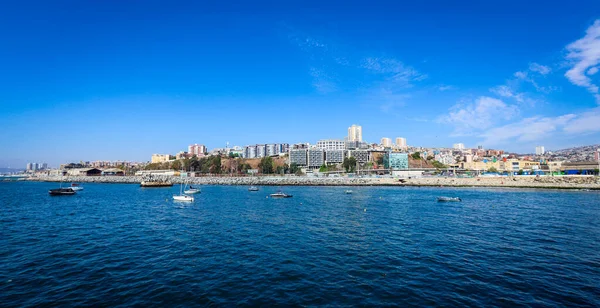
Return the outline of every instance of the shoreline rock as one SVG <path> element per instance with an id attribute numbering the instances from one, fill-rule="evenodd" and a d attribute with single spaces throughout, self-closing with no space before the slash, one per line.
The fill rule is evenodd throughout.
<path id="1" fill-rule="evenodd" d="M 431 177 L 404 179 L 401 183 L 399 179 L 389 178 L 310 177 L 294 176 L 255 176 L 253 177 L 193 177 L 189 178 L 171 177 L 162 177 L 155 180 L 169 181 L 176 185 L 185 182 L 194 185 L 233 185 L 248 186 L 252 185 L 259 186 L 370 186 L 423 187 L 497 187 L 520 188 L 569 189 L 581 189 L 600 190 L 600 177 L 590 176 L 533 177 L 516 177 L 512 178 L 502 177 L 457 178 Z M 79 176 L 68 178 L 68 182 L 93 183 L 140 184 L 144 177 L 140 176 Z M 28 181 L 59 182 L 65 179 L 58 176 L 40 176 L 28 178 Z"/>

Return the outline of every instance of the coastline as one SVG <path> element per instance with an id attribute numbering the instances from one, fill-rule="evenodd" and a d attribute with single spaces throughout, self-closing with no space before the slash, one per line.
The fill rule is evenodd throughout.
<path id="1" fill-rule="evenodd" d="M 400 187 L 489 187 L 551 189 L 579 189 L 600 190 L 600 177 L 591 176 L 529 177 L 490 177 L 468 178 L 438 177 L 430 177 L 406 179 L 401 182 L 396 178 L 365 178 L 286 176 L 255 176 L 253 177 L 203 177 L 189 178 L 169 177 L 161 178 L 161 180 L 167 180 L 175 184 L 179 184 L 183 181 L 193 185 L 238 185 L 243 186 L 247 185 L 264 186 L 377 186 Z M 140 184 L 142 176 L 78 176 L 74 177 L 63 178 L 67 182 L 92 183 L 135 184 Z M 30 177 L 26 181 L 51 182 L 60 182 L 61 177 L 57 176 Z"/>

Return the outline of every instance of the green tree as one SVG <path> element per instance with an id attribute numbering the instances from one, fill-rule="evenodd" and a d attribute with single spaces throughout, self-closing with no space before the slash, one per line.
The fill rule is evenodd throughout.
<path id="1" fill-rule="evenodd" d="M 182 164 L 180 160 L 176 160 L 174 161 L 173 161 L 171 165 L 171 169 L 176 170 L 180 170 L 182 168 Z"/>
<path id="2" fill-rule="evenodd" d="M 195 154 L 190 160 L 189 165 L 190 171 L 199 171 L 200 169 L 198 157 Z"/>
<path id="3" fill-rule="evenodd" d="M 285 171 L 284 166 L 277 166 L 276 170 L 276 174 L 284 174 Z"/>
<path id="4" fill-rule="evenodd" d="M 489 172 L 496 173 L 499 171 L 494 167 L 493 166 L 489 168 L 488 171 Z"/>
<path id="5" fill-rule="evenodd" d="M 356 160 L 353 156 L 345 158 L 342 164 L 343 167 L 345 168 L 346 172 L 354 172 L 356 168 Z"/>
<path id="6" fill-rule="evenodd" d="M 411 157 L 416 160 L 422 159 L 421 158 L 421 153 L 419 152 L 413 152 L 415 153 L 411 154 Z"/>
<path id="7" fill-rule="evenodd" d="M 328 170 L 326 165 L 324 164 L 320 167 L 319 172 L 327 172 Z"/>
<path id="8" fill-rule="evenodd" d="M 292 174 L 296 174 L 300 169 L 296 163 L 291 163 L 289 167 L 289 173 Z"/>
<path id="9" fill-rule="evenodd" d="M 262 158 L 259 164 L 259 171 L 264 174 L 272 174 L 274 170 L 274 168 L 273 159 L 269 156 Z"/>
<path id="10" fill-rule="evenodd" d="M 439 169 L 443 169 L 447 167 L 447 166 L 442 163 L 438 161 L 434 161 L 436 160 L 432 161 L 432 165 L 436 168 Z"/>
<path id="11" fill-rule="evenodd" d="M 379 155 L 381 156 L 378 156 L 376 161 L 377 165 L 383 165 L 384 161 L 384 159 L 383 155 Z"/>
<path id="12" fill-rule="evenodd" d="M 523 175 L 524 173 L 525 172 L 521 169 L 516 173 L 519 175 Z"/>
<path id="13" fill-rule="evenodd" d="M 220 174 L 221 172 L 221 157 L 218 155 L 213 155 L 215 156 L 211 156 L 209 171 L 210 173 L 215 174 Z"/>

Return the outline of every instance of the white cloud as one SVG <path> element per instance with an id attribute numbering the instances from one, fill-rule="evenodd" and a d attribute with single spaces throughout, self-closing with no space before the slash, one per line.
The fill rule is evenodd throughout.
<path id="1" fill-rule="evenodd" d="M 571 83 L 585 88 L 596 97 L 597 102 L 600 103 L 600 99 L 599 88 L 585 73 L 589 68 L 590 70 L 600 63 L 600 19 L 595 21 L 593 25 L 588 28 L 584 37 L 570 44 L 566 48 L 568 52 L 566 58 L 571 61 L 570 63 L 571 67 L 565 74 Z"/>
<path id="2" fill-rule="evenodd" d="M 519 113 L 518 107 L 509 105 L 498 99 L 483 96 L 478 98 L 475 102 L 466 105 L 458 104 L 451 108 L 449 114 L 439 118 L 438 122 L 450 124 L 456 126 L 453 135 L 470 135 L 490 127 L 498 120 L 509 120 Z"/>
<path id="3" fill-rule="evenodd" d="M 587 133 L 594 132 L 600 132 L 600 108 L 596 108 L 583 113 L 570 122 L 564 127 L 564 131 L 568 133 L 575 134 Z"/>
<path id="4" fill-rule="evenodd" d="M 489 130 L 480 136 L 484 139 L 484 144 L 497 145 L 512 143 L 537 141 L 549 136 L 550 133 L 553 133 L 566 124 L 570 120 L 576 116 L 572 114 L 569 114 L 557 117 L 542 117 L 536 116 L 523 119 L 521 121 L 498 127 Z"/>
<path id="5" fill-rule="evenodd" d="M 547 66 L 541 65 L 537 63 L 534 62 L 529 64 L 529 70 L 535 72 L 536 72 L 542 75 L 546 75 L 550 73 L 551 71 L 551 69 Z"/>
<path id="6" fill-rule="evenodd" d="M 527 72 L 517 71 L 519 72 L 515 72 L 514 75 L 516 78 L 524 80 L 526 80 L 529 78 L 527 77 L 528 73 Z"/>
<path id="7" fill-rule="evenodd" d="M 590 68 L 587 72 L 587 74 L 591 76 L 596 74 L 598 72 L 598 68 L 597 67 L 594 67 Z"/>
<path id="8" fill-rule="evenodd" d="M 503 97 L 512 98 L 516 100 L 516 101 L 520 103 L 524 103 L 525 102 L 525 98 L 523 93 L 518 93 L 513 91 L 509 86 L 505 85 L 501 85 L 490 89 L 491 92 L 495 94 Z"/>

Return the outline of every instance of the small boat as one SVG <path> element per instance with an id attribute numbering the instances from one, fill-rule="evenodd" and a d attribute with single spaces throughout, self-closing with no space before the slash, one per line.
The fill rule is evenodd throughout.
<path id="1" fill-rule="evenodd" d="M 75 191 L 79 191 L 85 189 L 78 184 L 76 183 L 71 183 L 71 184 L 70 188 Z"/>
<path id="2" fill-rule="evenodd" d="M 185 201 L 192 202 L 194 201 L 194 197 L 189 195 L 174 195 L 173 198 L 176 201 Z"/>
<path id="3" fill-rule="evenodd" d="M 201 193 L 201 190 L 199 188 L 195 188 L 190 185 L 189 188 L 185 189 L 184 192 L 186 194 L 194 194 Z"/>
<path id="4" fill-rule="evenodd" d="M 271 194 L 269 195 L 273 198 L 291 198 L 292 196 L 293 195 L 289 195 L 284 193 L 280 191 L 279 192 Z"/>
<path id="5" fill-rule="evenodd" d="M 351 190 L 345 190 L 345 194 L 351 194 L 354 192 Z"/>
<path id="6" fill-rule="evenodd" d="M 180 194 L 178 195 L 173 195 L 173 199 L 176 201 L 185 201 L 192 202 L 194 201 L 194 197 L 190 195 L 184 194 L 183 188 L 184 184 L 182 182 L 180 185 Z"/>
<path id="7" fill-rule="evenodd" d="M 460 202 L 462 201 L 461 198 L 457 197 L 438 197 L 437 200 L 439 202 Z"/>
<path id="8" fill-rule="evenodd" d="M 248 191 L 259 191 L 259 188 L 255 186 L 252 186 L 248 188 Z"/>
<path id="9" fill-rule="evenodd" d="M 51 189 L 50 188 L 49 193 L 51 196 L 68 195 L 74 195 L 76 192 L 71 188 L 58 188 L 56 189 Z"/>

